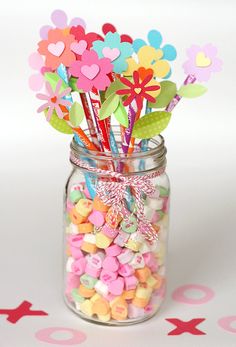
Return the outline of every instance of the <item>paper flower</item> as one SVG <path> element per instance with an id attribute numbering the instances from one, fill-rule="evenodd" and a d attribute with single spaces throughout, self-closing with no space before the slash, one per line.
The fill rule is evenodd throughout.
<path id="1" fill-rule="evenodd" d="M 90 50 L 94 41 L 97 40 L 104 40 L 101 36 L 96 33 L 92 32 L 86 34 L 84 28 L 81 26 L 75 26 L 70 29 L 70 34 L 74 35 L 75 38 L 77 42 L 76 43 L 72 43 L 71 48 L 71 49 L 76 55 L 77 60 L 80 60 L 81 56 L 85 50 Z"/>
<path id="2" fill-rule="evenodd" d="M 38 52 L 33 52 L 29 57 L 29 64 L 32 69 L 38 72 L 34 74 L 32 74 L 29 78 L 29 85 L 30 89 L 34 91 L 38 91 L 41 90 L 44 84 L 44 79 L 43 75 L 45 72 L 49 72 L 52 70 L 44 66 L 44 61 L 42 57 Z"/>
<path id="3" fill-rule="evenodd" d="M 74 18 L 69 22 L 71 23 L 67 24 L 68 20 L 67 16 L 65 12 L 61 10 L 56 10 L 52 12 L 51 17 L 52 22 L 55 26 L 57 28 L 61 29 L 65 29 L 69 27 L 80 25 L 81 26 L 85 29 L 86 27 L 86 25 L 83 19 L 79 18 Z M 53 29 L 53 27 L 48 25 L 44 25 L 46 26 L 41 27 L 40 32 L 40 37 L 43 39 L 47 39 L 49 30 Z"/>
<path id="4" fill-rule="evenodd" d="M 170 66 L 167 60 L 162 60 L 163 56 L 163 51 L 160 49 L 155 49 L 154 47 L 148 46 L 144 46 L 139 49 L 139 50 L 137 54 L 138 62 L 133 58 L 129 58 L 126 60 L 128 64 L 128 68 L 127 69 L 123 74 L 126 76 L 132 76 L 133 72 L 137 70 L 141 67 L 143 67 L 146 69 L 152 69 L 154 77 L 163 78 L 167 76 L 170 71 Z"/>
<path id="5" fill-rule="evenodd" d="M 75 77 L 78 77 L 77 84 L 78 89 L 82 89 L 85 92 L 91 91 L 93 87 L 99 90 L 105 90 L 105 88 L 111 84 L 110 80 L 107 75 L 112 72 L 113 66 L 108 58 L 104 58 L 100 59 L 95 51 L 86 51 L 82 54 L 81 61 L 77 61 L 73 63 L 69 69 L 69 73 Z"/>
<path id="6" fill-rule="evenodd" d="M 166 60 L 171 61 L 175 60 L 177 53 L 175 48 L 173 45 L 167 44 L 162 47 L 161 46 L 163 40 L 160 32 L 156 30 L 150 30 L 147 36 L 148 40 L 150 46 L 154 47 L 156 49 L 161 49 L 163 53 L 162 59 Z M 133 44 L 133 48 L 136 53 L 138 52 L 140 48 L 147 45 L 147 43 L 142 39 L 139 38 L 134 40 Z"/>
<path id="7" fill-rule="evenodd" d="M 153 75 L 152 73 L 148 75 L 143 79 L 142 79 L 140 75 L 140 71 L 134 71 L 133 75 L 133 79 L 134 83 L 132 83 L 129 79 L 122 77 L 120 77 L 120 81 L 129 88 L 118 90 L 117 89 L 116 94 L 121 95 L 128 95 L 127 99 L 123 102 L 124 106 L 128 106 L 134 100 L 136 101 L 138 109 L 141 110 L 143 105 L 143 99 L 145 99 L 151 102 L 155 102 L 156 101 L 155 97 L 160 93 L 160 84 L 156 81 L 153 79 Z"/>
<path id="8" fill-rule="evenodd" d="M 102 30 L 105 36 L 108 32 L 110 32 L 114 33 L 118 31 L 117 30 L 115 26 L 112 24 L 110 23 L 106 23 L 102 26 Z M 133 43 L 133 39 L 128 35 L 126 34 L 122 34 L 120 35 L 121 41 L 122 42 L 128 42 L 132 44 Z"/>
<path id="9" fill-rule="evenodd" d="M 47 67 L 52 68 L 50 69 L 55 70 L 61 64 L 65 65 L 66 67 L 70 66 L 72 62 L 76 60 L 75 54 L 71 51 L 71 45 L 76 42 L 73 35 L 69 34 L 65 35 L 61 29 L 53 29 L 49 31 L 47 40 L 43 40 L 38 43 L 39 49 L 38 47 L 38 52 L 46 57 L 45 63 Z"/>
<path id="10" fill-rule="evenodd" d="M 67 88 L 63 91 L 61 93 L 59 92 L 62 84 L 62 79 L 61 81 L 60 79 L 55 88 L 55 91 L 53 91 L 51 86 L 49 82 L 46 82 L 46 88 L 48 92 L 48 95 L 44 94 L 40 94 L 40 93 L 35 96 L 41 100 L 46 100 L 46 103 L 41 106 L 38 108 L 37 112 L 41 112 L 47 109 L 48 109 L 47 114 L 47 118 L 46 116 L 47 121 L 50 121 L 54 109 L 60 119 L 63 119 L 64 115 L 60 107 L 61 106 L 71 106 L 71 102 L 63 98 L 70 93 L 71 89 L 72 88 Z"/>
<path id="11" fill-rule="evenodd" d="M 186 74 L 190 74 L 194 75 L 199 82 L 207 81 L 210 79 L 211 73 L 217 72 L 221 71 L 222 67 L 222 62 L 217 56 L 217 48 L 210 44 L 208 44 L 202 47 L 195 45 L 191 46 L 187 51 L 187 54 L 189 58 L 183 65 L 184 70 Z"/>
<path id="12" fill-rule="evenodd" d="M 126 42 L 121 42 L 121 40 L 120 36 L 117 32 L 113 33 L 112 32 L 108 32 L 105 37 L 104 41 L 100 41 L 100 40 L 94 42 L 93 44 L 93 48 L 97 53 L 99 57 L 99 58 L 106 57 L 104 58 L 109 58 L 112 63 L 114 67 L 113 71 L 120 74 L 121 73 L 126 70 L 128 66 L 127 64 L 126 59 L 132 55 L 133 51 L 132 45 L 130 43 Z"/>

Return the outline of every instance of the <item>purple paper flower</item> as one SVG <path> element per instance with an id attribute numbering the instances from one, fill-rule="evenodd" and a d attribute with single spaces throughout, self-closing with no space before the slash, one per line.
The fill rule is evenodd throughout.
<path id="1" fill-rule="evenodd" d="M 222 62 L 217 56 L 217 48 L 210 44 L 208 44 L 202 47 L 196 45 L 192 45 L 187 51 L 187 54 L 189 58 L 183 65 L 184 70 L 187 75 L 193 74 L 199 82 L 207 81 L 210 79 L 211 73 L 217 72 L 221 71 L 222 67 Z"/>

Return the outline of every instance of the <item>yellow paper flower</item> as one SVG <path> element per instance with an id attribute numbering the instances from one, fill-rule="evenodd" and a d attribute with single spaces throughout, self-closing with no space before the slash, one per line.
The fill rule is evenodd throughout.
<path id="1" fill-rule="evenodd" d="M 126 76 L 132 76 L 134 71 L 138 70 L 140 67 L 144 67 L 146 69 L 151 69 L 153 70 L 153 74 L 154 76 L 159 78 L 163 78 L 169 74 L 170 68 L 168 61 L 160 59 L 163 57 L 163 51 L 160 49 L 155 49 L 154 47 L 148 46 L 144 46 L 139 49 L 137 56 L 138 60 L 136 62 L 134 58 L 129 58 L 126 60 L 128 64 L 128 68 L 127 69 L 123 74 Z"/>

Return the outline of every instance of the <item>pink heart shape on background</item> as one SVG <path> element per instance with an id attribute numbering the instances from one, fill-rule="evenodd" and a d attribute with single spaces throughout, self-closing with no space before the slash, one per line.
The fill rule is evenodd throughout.
<path id="1" fill-rule="evenodd" d="M 70 49 L 75 53 L 79 55 L 82 55 L 85 50 L 87 47 L 87 42 L 85 40 L 81 40 L 78 42 L 74 42 L 70 45 Z"/>
<path id="2" fill-rule="evenodd" d="M 81 67 L 81 73 L 90 80 L 93 80 L 98 74 L 100 70 L 100 67 L 96 64 L 92 64 L 91 66 L 85 65 Z"/>
<path id="3" fill-rule="evenodd" d="M 55 56 L 60 57 L 63 52 L 65 48 L 65 43 L 63 41 L 59 41 L 56 43 L 50 43 L 48 46 L 48 51 Z"/>
<path id="4" fill-rule="evenodd" d="M 119 49 L 117 48 L 104 47 L 102 51 L 102 52 L 104 56 L 104 57 L 108 58 L 112 61 L 113 61 L 119 57 L 121 53 Z"/>

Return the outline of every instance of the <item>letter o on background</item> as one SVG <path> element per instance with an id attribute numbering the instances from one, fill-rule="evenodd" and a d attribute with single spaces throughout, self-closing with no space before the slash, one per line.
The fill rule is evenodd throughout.
<path id="1" fill-rule="evenodd" d="M 236 327 L 232 327 L 231 325 L 234 321 L 236 324 L 236 316 L 225 316 L 227 317 L 223 317 L 218 320 L 218 325 L 223 329 L 229 332 L 236 334 Z"/>
<path id="2" fill-rule="evenodd" d="M 48 327 L 50 328 L 45 328 L 40 330 L 35 333 L 35 337 L 40 341 L 45 342 L 51 344 L 55 344 L 65 346 L 70 346 L 82 343 L 87 339 L 86 334 L 80 331 L 74 329 L 62 327 Z M 57 333 L 59 332 L 62 333 L 70 333 L 71 337 L 69 338 L 61 339 L 57 339 L 53 337 L 52 338 L 52 334 Z"/>
<path id="3" fill-rule="evenodd" d="M 215 296 L 214 291 L 208 287 L 202 285 L 194 284 L 190 284 L 188 285 L 184 285 L 179 287 L 173 292 L 172 296 L 173 300 L 183 303 L 187 304 L 191 304 L 195 305 L 207 303 L 209 301 Z M 186 296 L 186 291 L 189 290 L 196 290 L 201 292 L 205 295 L 201 298 L 193 298 Z"/>

